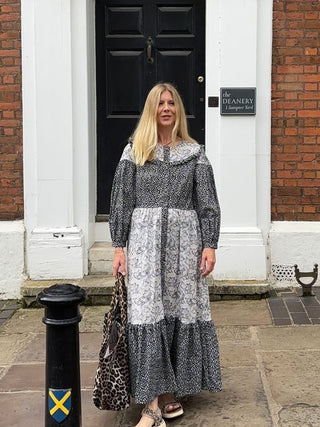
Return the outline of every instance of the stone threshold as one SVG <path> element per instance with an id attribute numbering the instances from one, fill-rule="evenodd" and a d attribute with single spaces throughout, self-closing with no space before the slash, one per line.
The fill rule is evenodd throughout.
<path id="1" fill-rule="evenodd" d="M 37 295 L 45 288 L 60 283 L 69 283 L 77 285 L 85 289 L 88 297 L 84 305 L 107 305 L 110 303 L 114 282 L 114 278 L 109 275 L 100 275 L 90 275 L 86 276 L 82 279 L 62 280 L 28 280 L 24 281 L 21 288 L 22 302 L 24 307 L 35 307 L 39 306 L 36 300 Z M 225 300 L 256 299 L 267 298 L 270 294 L 270 286 L 267 282 L 247 281 L 214 281 L 212 277 L 208 277 L 208 282 L 210 301 Z"/>

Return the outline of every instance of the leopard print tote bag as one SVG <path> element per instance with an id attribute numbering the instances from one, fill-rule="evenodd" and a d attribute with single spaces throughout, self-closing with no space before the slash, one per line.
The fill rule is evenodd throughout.
<path id="1" fill-rule="evenodd" d="M 99 362 L 95 378 L 93 394 L 93 401 L 96 407 L 103 410 L 111 410 L 118 411 L 129 407 L 130 399 L 130 380 L 129 373 L 128 352 L 127 333 L 126 329 L 127 323 L 127 292 L 123 275 L 118 273 L 113 292 L 110 311 L 105 314 L 103 330 L 103 336 L 101 349 L 99 355 Z"/>

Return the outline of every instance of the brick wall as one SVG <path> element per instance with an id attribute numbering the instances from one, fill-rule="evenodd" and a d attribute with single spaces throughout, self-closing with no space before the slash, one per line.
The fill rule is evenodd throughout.
<path id="1" fill-rule="evenodd" d="M 273 64 L 272 79 L 272 220 L 288 220 L 320 221 L 320 215 L 320 55 L 320 0 L 274 0 Z"/>
<path id="2" fill-rule="evenodd" d="M 22 148 L 22 117 L 21 94 L 21 69 L 20 0 L 0 0 L 0 220 L 11 220 L 23 218 L 23 171 Z"/>

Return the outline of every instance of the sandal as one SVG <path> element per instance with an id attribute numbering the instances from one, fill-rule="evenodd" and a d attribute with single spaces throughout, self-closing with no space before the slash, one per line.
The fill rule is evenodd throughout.
<path id="1" fill-rule="evenodd" d="M 154 423 L 152 427 L 166 427 L 166 424 L 162 417 L 161 413 L 159 414 L 158 414 L 154 411 L 151 409 L 147 407 L 146 407 L 142 410 L 141 414 L 142 416 L 146 416 L 154 420 Z"/>
<path id="2" fill-rule="evenodd" d="M 172 402 L 168 402 L 162 406 L 162 414 L 163 418 L 168 419 L 172 419 L 182 415 L 184 414 L 183 408 L 180 402 L 176 401 L 170 401 Z M 178 407 L 172 410 L 168 411 L 168 407 L 173 406 L 177 406 L 178 404 Z"/>

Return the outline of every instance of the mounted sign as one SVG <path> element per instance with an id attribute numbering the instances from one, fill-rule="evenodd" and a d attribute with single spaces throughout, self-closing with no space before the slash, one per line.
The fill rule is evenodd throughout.
<path id="1" fill-rule="evenodd" d="M 256 115 L 256 88 L 220 88 L 220 115 Z"/>

